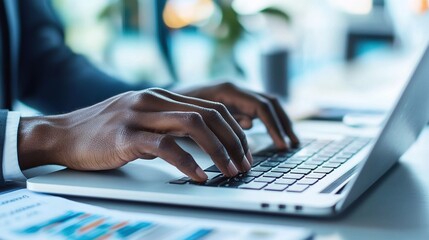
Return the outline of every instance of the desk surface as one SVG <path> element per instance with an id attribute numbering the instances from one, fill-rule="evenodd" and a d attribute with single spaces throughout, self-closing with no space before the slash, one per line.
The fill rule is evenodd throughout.
<path id="1" fill-rule="evenodd" d="M 334 219 L 325 219 L 293 217 L 229 211 L 174 206 L 96 199 L 70 197 L 69 199 L 112 209 L 134 212 L 149 213 L 155 213 L 165 215 L 185 216 L 209 219 L 227 220 L 254 223 L 277 225 L 305 227 L 313 230 L 319 236 L 315 239 L 427 239 L 429 233 L 429 128 L 424 131 L 416 144 L 405 154 L 397 165 L 361 198 L 344 214 Z"/>

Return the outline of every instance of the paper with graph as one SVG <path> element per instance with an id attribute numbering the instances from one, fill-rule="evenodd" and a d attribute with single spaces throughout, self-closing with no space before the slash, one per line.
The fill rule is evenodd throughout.
<path id="1" fill-rule="evenodd" d="M 110 210 L 68 200 L 63 198 L 34 193 L 25 189 L 0 194 L 0 239 L 83 239 L 161 239 L 182 240 L 239 239 L 254 240 L 277 239 L 307 239 L 311 236 L 308 231 L 302 229 L 285 227 L 277 228 L 261 225 L 255 225 L 199 219 L 157 215 L 153 214 L 141 214 Z"/>

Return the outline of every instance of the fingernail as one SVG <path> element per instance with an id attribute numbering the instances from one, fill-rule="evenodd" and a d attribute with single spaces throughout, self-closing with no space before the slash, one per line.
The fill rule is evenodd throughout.
<path id="1" fill-rule="evenodd" d="M 238 174 L 238 170 L 237 169 L 233 163 L 232 161 L 229 161 L 227 168 L 230 175 L 231 176 L 236 176 Z"/>
<path id="2" fill-rule="evenodd" d="M 252 165 L 254 161 L 253 158 L 252 154 L 251 153 L 249 149 L 246 154 L 246 156 L 249 161 L 250 165 Z"/>
<path id="3" fill-rule="evenodd" d="M 208 178 L 207 174 L 200 168 L 198 167 L 195 172 L 196 172 L 197 175 L 200 179 L 207 180 Z"/>
<path id="4" fill-rule="evenodd" d="M 250 170 L 251 168 L 250 162 L 249 162 L 248 158 L 244 155 L 243 157 L 242 164 L 246 172 Z"/>

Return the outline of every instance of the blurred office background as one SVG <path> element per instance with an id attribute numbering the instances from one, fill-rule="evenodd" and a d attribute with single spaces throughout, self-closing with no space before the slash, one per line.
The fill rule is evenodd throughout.
<path id="1" fill-rule="evenodd" d="M 301 105 L 370 106 L 376 108 L 384 108 L 390 104 L 413 69 L 414 64 L 429 38 L 429 0 L 255 0 L 97 0 L 87 1 L 65 0 L 52 0 L 66 27 L 67 42 L 75 51 L 83 54 L 104 70 L 130 83 L 148 81 L 160 86 L 175 82 L 182 84 L 202 84 L 224 79 L 257 90 L 264 90 L 282 96 L 290 101 L 295 99 Z M 370 97 L 361 97 L 366 94 Z"/>

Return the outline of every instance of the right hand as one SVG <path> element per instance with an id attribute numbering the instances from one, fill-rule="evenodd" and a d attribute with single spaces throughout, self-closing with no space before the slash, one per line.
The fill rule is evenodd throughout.
<path id="1" fill-rule="evenodd" d="M 252 161 L 245 134 L 223 104 L 184 96 L 155 88 L 136 92 L 129 92 L 113 97 L 95 105 L 66 114 L 53 116 L 21 118 L 19 133 L 18 153 L 21 168 L 25 169 L 46 164 L 57 164 L 78 170 L 105 170 L 118 168 L 138 158 L 149 159 L 159 157 L 178 168 L 182 172 L 196 181 L 205 181 L 207 176 L 190 154 L 185 151 L 175 142 L 174 137 L 190 137 L 207 153 L 225 176 L 231 177 L 250 170 Z M 168 97 L 174 95 L 174 100 Z"/>

